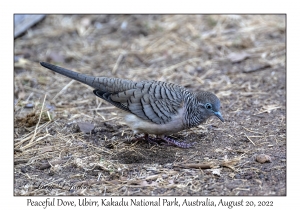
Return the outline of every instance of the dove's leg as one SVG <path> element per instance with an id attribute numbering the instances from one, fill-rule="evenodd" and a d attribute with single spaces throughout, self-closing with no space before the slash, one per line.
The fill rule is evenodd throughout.
<path id="1" fill-rule="evenodd" d="M 145 141 L 145 140 L 150 143 L 154 143 L 157 144 L 162 141 L 167 143 L 167 145 L 171 145 L 176 146 L 182 148 L 189 148 L 193 146 L 195 144 L 190 144 L 182 142 L 178 142 L 170 137 L 164 136 L 158 136 L 155 138 L 151 137 L 147 134 L 142 135 L 144 136 L 137 137 L 131 140 L 136 141 Z"/>
<path id="2" fill-rule="evenodd" d="M 145 136 L 145 140 L 146 140 L 151 143 L 151 142 L 154 143 L 165 142 L 168 144 L 166 145 L 171 145 L 182 148 L 189 148 L 191 147 L 196 143 L 190 144 L 182 142 L 178 142 L 170 137 L 166 136 L 156 136 L 156 138 L 154 138 L 149 136 L 147 136 L 147 140 Z"/>
<path id="3" fill-rule="evenodd" d="M 143 134 L 145 135 L 135 135 L 135 137 L 130 140 L 132 141 L 141 141 L 148 140 L 149 136 L 148 134 Z"/>
<path id="4" fill-rule="evenodd" d="M 196 143 L 190 144 L 182 142 L 178 142 L 170 137 L 166 136 L 165 136 L 161 138 L 163 141 L 167 142 L 168 145 L 172 145 L 182 148 L 189 148 L 191 147 Z"/>
<path id="5" fill-rule="evenodd" d="M 130 141 L 145 141 L 145 140 L 150 143 L 154 143 L 157 144 L 157 140 L 160 140 L 161 142 L 161 139 L 157 139 L 149 136 L 150 135 L 145 133 L 144 135 L 137 137 L 134 138 Z"/>

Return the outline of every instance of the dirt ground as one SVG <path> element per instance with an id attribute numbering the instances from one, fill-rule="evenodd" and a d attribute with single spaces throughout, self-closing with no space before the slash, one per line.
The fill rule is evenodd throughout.
<path id="1" fill-rule="evenodd" d="M 20 195 L 157 195 L 162 196 L 171 195 L 286 195 L 286 28 L 284 15 L 48 15 L 45 19 L 30 29 L 22 36 L 15 40 L 14 97 L 15 101 L 14 124 L 14 195 Z M 55 74 L 39 65 L 39 61 L 45 61 L 83 73 L 98 76 L 116 77 L 134 80 L 161 80 L 181 85 L 193 91 L 206 90 L 214 93 L 221 99 L 221 110 L 225 123 L 214 117 L 197 127 L 171 135 L 178 140 L 196 144 L 192 148 L 184 149 L 162 144 L 150 144 L 144 141 L 132 141 L 132 132 L 118 115 L 118 110 L 108 103 L 95 96 L 91 88 L 60 75 Z"/>

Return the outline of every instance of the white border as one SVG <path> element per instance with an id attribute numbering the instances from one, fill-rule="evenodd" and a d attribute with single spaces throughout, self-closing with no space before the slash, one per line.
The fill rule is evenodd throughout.
<path id="1" fill-rule="evenodd" d="M 299 56 L 300 47 L 299 42 L 300 37 L 299 34 L 300 19 L 297 5 L 292 2 L 282 1 L 264 1 L 260 0 L 244 1 L 239 0 L 229 1 L 220 0 L 208 1 L 184 0 L 186 1 L 163 1 L 159 0 L 143 1 L 124 1 L 120 0 L 98 1 L 93 1 L 85 0 L 78 3 L 75 1 L 40 1 L 24 0 L 22 1 L 9 1 L 1 3 L 1 73 L 2 79 L 0 83 L 1 96 L 2 100 L 1 109 L 1 130 L 4 134 L 1 139 L 1 185 L 1 189 L 2 207 L 19 207 L 19 209 L 28 208 L 26 204 L 28 197 L 13 197 L 13 92 L 13 14 L 16 13 L 287 13 L 287 50 L 287 67 L 289 70 L 287 72 L 287 103 L 288 135 L 287 151 L 288 155 L 287 160 L 288 165 L 287 196 L 277 197 L 208 197 L 216 202 L 222 198 L 228 200 L 240 200 L 240 199 L 257 201 L 262 200 L 273 200 L 276 207 L 298 206 L 299 194 L 298 186 L 299 180 L 299 169 L 298 162 L 299 146 L 299 135 L 297 131 L 299 114 L 299 100 L 300 96 L 297 84 L 299 84 L 300 61 Z M 78 197 L 63 197 L 67 200 L 73 200 L 77 202 Z M 35 197 L 36 200 L 45 200 L 47 197 Z M 182 200 L 186 198 L 195 199 L 195 197 L 182 197 L 178 200 Z M 102 198 L 91 197 L 92 201 Z M 155 198 L 149 197 L 145 197 L 150 200 Z M 232 209 L 240 209 L 238 206 Z M 201 197 L 198 199 L 205 199 L 205 197 Z M 174 207 L 164 207 L 169 209 Z M 175 197 L 169 197 L 170 200 Z"/>

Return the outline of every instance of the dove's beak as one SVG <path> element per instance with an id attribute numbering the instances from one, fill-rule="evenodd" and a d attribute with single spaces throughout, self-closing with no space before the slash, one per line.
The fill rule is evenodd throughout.
<path id="1" fill-rule="evenodd" d="M 215 116 L 217 116 L 223 123 L 224 121 L 224 120 L 220 112 L 214 112 Z"/>

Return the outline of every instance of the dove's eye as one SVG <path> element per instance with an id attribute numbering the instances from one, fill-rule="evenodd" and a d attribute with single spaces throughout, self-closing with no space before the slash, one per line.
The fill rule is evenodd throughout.
<path id="1" fill-rule="evenodd" d="M 210 103 L 206 103 L 205 106 L 205 108 L 211 110 L 212 109 L 212 105 Z"/>

